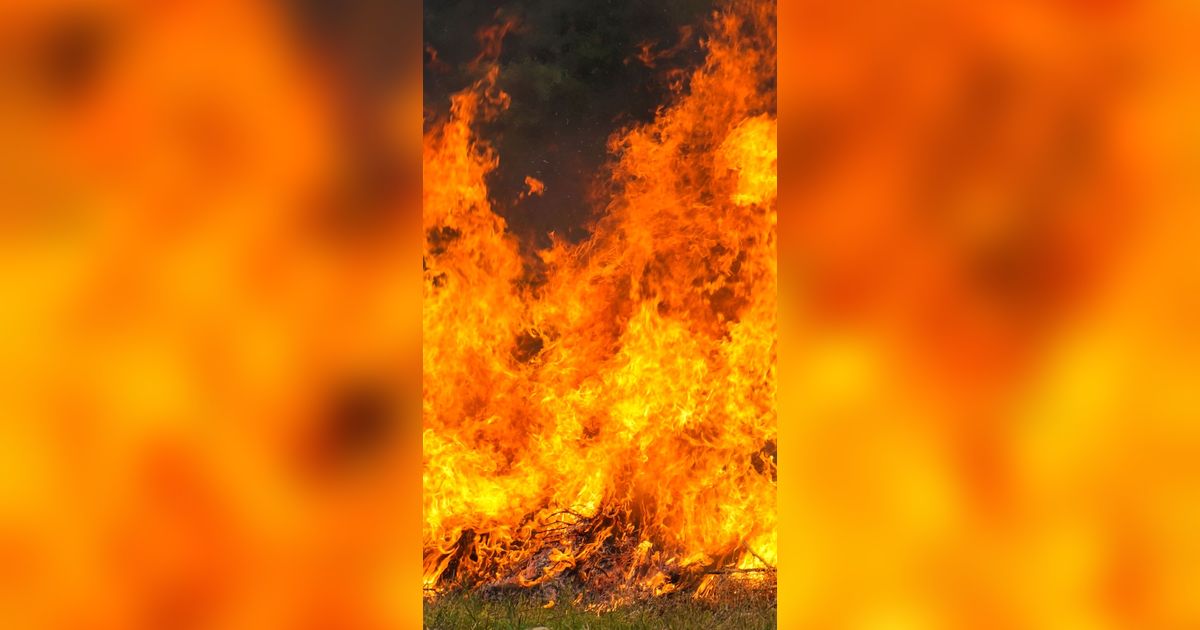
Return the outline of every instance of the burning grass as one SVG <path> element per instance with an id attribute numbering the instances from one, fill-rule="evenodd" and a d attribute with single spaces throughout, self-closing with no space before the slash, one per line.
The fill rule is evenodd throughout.
<path id="1" fill-rule="evenodd" d="M 698 553 L 685 557 L 655 549 L 655 544 L 644 538 L 633 524 L 634 519 L 620 511 L 589 517 L 567 510 L 558 510 L 532 524 L 532 517 L 522 524 L 522 529 L 529 532 L 520 542 L 511 546 L 504 565 L 499 562 L 481 563 L 470 558 L 473 548 L 490 546 L 489 535 L 466 531 L 458 540 L 459 549 L 449 553 L 442 575 L 454 591 L 501 595 L 524 591 L 543 601 L 557 600 L 562 591 L 573 593 L 571 602 L 595 609 L 611 610 L 620 606 L 678 592 L 688 593 L 697 598 L 711 598 L 731 587 L 738 589 L 753 586 L 773 590 L 775 571 L 750 545 L 737 546 L 723 556 L 713 557 Z M 430 586 L 426 593 L 431 599 L 445 594 Z"/>

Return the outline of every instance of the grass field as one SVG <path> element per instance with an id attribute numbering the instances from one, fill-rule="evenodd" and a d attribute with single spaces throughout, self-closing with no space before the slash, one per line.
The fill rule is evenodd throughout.
<path id="1" fill-rule="evenodd" d="M 675 594 L 625 606 L 610 612 L 596 613 L 570 603 L 571 598 L 565 596 L 552 608 L 542 608 L 546 600 L 519 594 L 481 596 L 477 594 L 449 594 L 424 604 L 424 627 L 428 630 L 455 630 L 476 629 L 525 630 L 542 627 L 552 630 L 621 630 L 646 629 L 687 630 L 710 629 L 767 630 L 776 628 L 776 601 L 773 591 L 748 591 L 741 589 L 708 600 L 696 600 L 686 594 Z"/>

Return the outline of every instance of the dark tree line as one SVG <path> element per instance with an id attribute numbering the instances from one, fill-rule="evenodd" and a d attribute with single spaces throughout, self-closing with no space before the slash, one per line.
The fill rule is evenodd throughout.
<path id="1" fill-rule="evenodd" d="M 584 237 L 591 207 L 589 191 L 606 158 L 606 141 L 613 132 L 629 124 L 652 119 L 656 108 L 668 100 L 671 80 L 702 60 L 699 27 L 714 7 L 712 0 L 512 0 L 497 2 L 473 0 L 426 0 L 423 11 L 425 48 L 424 84 L 427 124 L 447 111 L 449 95 L 471 84 L 479 75 L 470 63 L 480 53 L 477 30 L 513 18 L 518 26 L 505 37 L 500 57 L 499 86 L 511 96 L 511 108 L 480 129 L 500 155 L 500 165 L 488 182 L 500 210 L 526 247 L 547 244 L 550 230 L 573 241 Z M 527 175 L 545 182 L 545 194 L 517 200 Z"/>

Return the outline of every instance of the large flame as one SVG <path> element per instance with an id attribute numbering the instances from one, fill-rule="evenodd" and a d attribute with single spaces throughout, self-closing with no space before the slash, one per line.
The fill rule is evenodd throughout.
<path id="1" fill-rule="evenodd" d="M 612 137 L 611 197 L 590 238 L 580 244 L 556 243 L 525 261 L 490 201 L 484 177 L 501 159 L 473 131 L 472 123 L 508 105 L 493 68 L 475 85 L 453 97 L 449 116 L 426 135 L 424 157 L 425 284 L 424 327 L 424 547 L 427 588 L 485 584 L 541 585 L 570 571 L 589 585 L 656 594 L 695 584 L 717 570 L 766 569 L 775 563 L 776 124 L 774 114 L 774 18 L 772 3 L 734 4 L 712 18 L 705 63 L 652 123 L 628 129 Z"/>
<path id="2" fill-rule="evenodd" d="M 496 215 L 513 217 L 483 175 L 508 157 L 471 135 L 505 100 L 489 76 L 490 47 L 475 68 L 480 87 L 464 93 L 426 139 L 426 520 L 415 514 L 416 256 L 422 232 L 404 221 L 406 176 L 374 144 L 394 145 L 416 166 L 418 82 L 397 79 L 396 124 L 415 136 L 388 136 L 393 108 L 376 89 L 387 58 L 419 60 L 420 20 L 385 20 L 373 11 L 402 3 L 280 3 L 253 0 L 17 0 L 0 4 L 0 629 L 412 628 L 417 530 L 425 522 L 426 579 L 437 586 L 582 578 L 616 596 L 684 589 L 719 592 L 725 580 L 765 576 L 775 564 L 770 533 L 779 530 L 783 549 L 778 624 L 786 628 L 1200 628 L 1200 2 L 781 2 L 779 131 L 785 156 L 780 198 L 778 522 L 769 485 L 772 421 L 768 395 L 772 244 L 754 237 L 774 213 L 767 19 L 747 6 L 694 32 L 709 40 L 709 63 L 694 77 L 668 72 L 668 40 L 626 51 L 685 87 L 654 123 L 616 136 L 594 238 L 532 255 Z M 505 174 L 548 203 L 559 190 L 536 172 Z M 315 32 L 296 39 L 293 12 L 312 10 Z"/>

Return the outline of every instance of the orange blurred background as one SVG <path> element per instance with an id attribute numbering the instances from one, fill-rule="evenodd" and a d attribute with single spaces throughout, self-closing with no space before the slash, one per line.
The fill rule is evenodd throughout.
<path id="1" fill-rule="evenodd" d="M 7 3 L 0 7 L 3 144 L 0 195 L 0 625 L 5 629 L 416 628 L 419 611 L 420 390 L 419 4 L 364 1 L 341 4 L 226 1 L 57 0 Z"/>
<path id="2" fill-rule="evenodd" d="M 780 249 L 781 253 L 780 628 L 1200 628 L 1200 290 L 1197 268 L 1200 146 L 1200 4 L 1106 0 L 970 3 L 937 0 L 855 3 L 784 0 L 780 6 Z"/>
<path id="3" fill-rule="evenodd" d="M 1195 254 L 1200 196 L 1200 7 L 1188 1 L 1066 0 L 1003 3 L 782 1 L 780 5 L 781 255 L 780 628 L 1187 628 L 1200 626 L 1200 285 Z M 415 628 L 419 605 L 420 74 L 419 6 L 362 0 L 336 19 L 315 1 L 306 23 L 292 5 L 228 0 L 44 0 L 0 5 L 0 464 L 0 628 Z"/>

